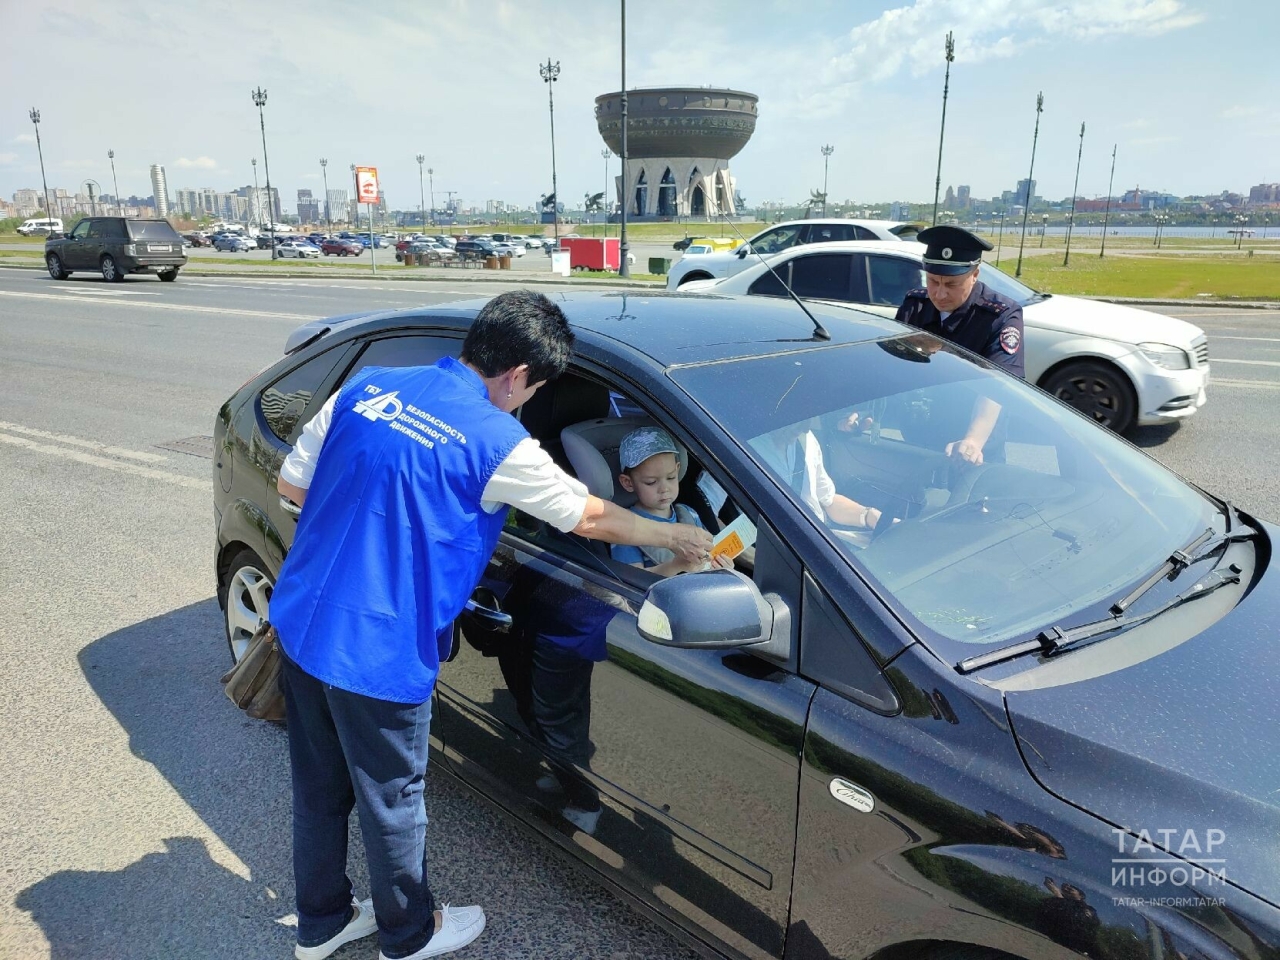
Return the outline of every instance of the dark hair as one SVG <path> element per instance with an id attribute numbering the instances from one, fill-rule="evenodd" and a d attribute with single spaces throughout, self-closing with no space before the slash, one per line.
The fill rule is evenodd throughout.
<path id="1" fill-rule="evenodd" d="M 528 383 L 533 384 L 557 378 L 566 370 L 575 338 L 562 311 L 544 295 L 529 290 L 518 290 L 497 295 L 485 305 L 473 321 L 462 348 L 461 359 L 474 367 L 485 377 L 494 377 L 523 364 L 528 364 Z"/>

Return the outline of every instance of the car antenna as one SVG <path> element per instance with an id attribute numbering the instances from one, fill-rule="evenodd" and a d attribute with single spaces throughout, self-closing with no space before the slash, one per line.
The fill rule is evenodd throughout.
<path id="1" fill-rule="evenodd" d="M 813 337 L 805 339 L 825 341 L 832 339 L 830 333 L 811 312 L 763 255 L 754 249 L 732 221 L 728 220 L 726 214 L 720 213 L 722 220 L 730 226 L 741 241 L 746 244 L 773 276 L 778 281 L 789 296 L 804 313 L 812 323 L 814 327 Z"/>

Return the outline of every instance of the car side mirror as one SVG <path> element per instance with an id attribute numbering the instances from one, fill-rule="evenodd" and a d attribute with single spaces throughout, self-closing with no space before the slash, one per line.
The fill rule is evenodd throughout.
<path id="1" fill-rule="evenodd" d="M 737 570 L 713 570 L 667 578 L 650 586 L 638 615 L 637 628 L 643 639 L 665 646 L 688 648 L 749 648 L 751 652 L 758 652 L 785 659 L 790 653 L 790 610 L 777 594 L 763 595 L 749 577 Z"/>
<path id="2" fill-rule="evenodd" d="M 743 259 L 751 253 L 751 246 L 745 243 L 738 248 L 737 255 L 739 259 Z"/>

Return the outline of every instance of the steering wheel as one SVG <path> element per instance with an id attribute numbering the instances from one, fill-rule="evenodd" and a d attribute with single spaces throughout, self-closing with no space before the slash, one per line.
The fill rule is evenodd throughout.
<path id="1" fill-rule="evenodd" d="M 871 536 L 872 543 L 892 529 L 925 522 L 938 515 L 956 506 L 967 502 L 979 478 L 989 469 L 989 464 L 971 464 L 956 458 L 949 457 L 940 462 L 933 460 L 922 466 L 909 483 L 909 488 L 920 493 L 916 501 L 921 506 L 918 510 L 898 519 L 896 523 L 884 513 Z M 923 493 L 926 489 L 937 488 L 940 471 L 943 484 L 949 495 L 945 503 L 934 506 L 925 504 Z"/>

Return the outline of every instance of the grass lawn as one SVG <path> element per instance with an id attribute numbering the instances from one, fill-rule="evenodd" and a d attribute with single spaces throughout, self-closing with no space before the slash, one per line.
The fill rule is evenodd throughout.
<path id="1" fill-rule="evenodd" d="M 1170 258 L 1126 256 L 1100 258 L 1095 255 L 1073 256 L 1071 266 L 1064 268 L 1058 258 L 1040 257 L 1024 259 L 1022 279 L 1033 287 L 1047 292 L 1080 295 L 1137 297 L 1163 299 L 1194 299 L 1205 293 L 1215 298 L 1231 298 L 1247 300 L 1280 300 L 1280 264 L 1273 259 L 1241 257 L 1232 258 L 1179 256 Z M 1003 262 L 1001 268 L 1013 273 L 1014 261 Z"/>

